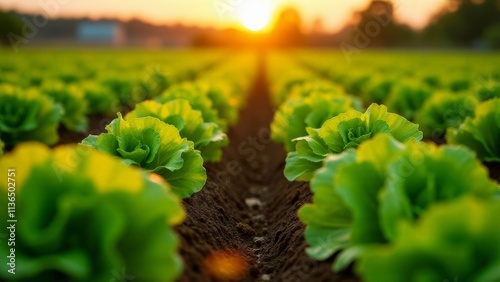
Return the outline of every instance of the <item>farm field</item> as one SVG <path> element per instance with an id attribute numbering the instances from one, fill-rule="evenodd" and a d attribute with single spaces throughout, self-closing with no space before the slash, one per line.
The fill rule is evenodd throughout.
<path id="1" fill-rule="evenodd" d="M 500 227 L 495 223 L 500 212 L 500 54 L 491 52 L 369 51 L 347 55 L 341 51 L 308 49 L 235 51 L 231 49 L 143 50 L 63 50 L 25 49 L 21 57 L 0 49 L 0 191 L 0 221 L 16 227 L 0 231 L 0 280 L 11 281 L 423 281 L 500 281 Z M 16 276 L 9 274 L 14 265 Z M 8 238 L 16 238 L 11 246 Z"/>

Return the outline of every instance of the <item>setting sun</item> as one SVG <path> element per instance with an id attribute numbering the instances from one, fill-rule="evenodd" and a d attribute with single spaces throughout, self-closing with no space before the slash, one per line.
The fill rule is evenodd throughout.
<path id="1" fill-rule="evenodd" d="M 238 9 L 238 16 L 241 23 L 244 27 L 252 31 L 259 31 L 263 29 L 270 23 L 272 16 L 272 8 L 270 2 L 266 0 L 246 0 Z"/>

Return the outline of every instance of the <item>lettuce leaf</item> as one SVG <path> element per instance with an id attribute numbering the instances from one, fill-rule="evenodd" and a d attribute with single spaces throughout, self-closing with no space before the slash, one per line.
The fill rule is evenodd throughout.
<path id="1" fill-rule="evenodd" d="M 299 212 L 299 217 L 306 225 L 306 239 L 310 246 L 307 253 L 315 259 L 323 260 L 342 249 L 350 254 L 334 264 L 335 270 L 344 269 L 355 257 L 352 253 L 363 253 L 359 250 L 374 244 L 383 244 L 395 240 L 398 236 L 396 228 L 400 222 L 415 223 L 428 209 L 437 204 L 454 200 L 468 195 L 481 199 L 491 199 L 498 190 L 497 185 L 488 178 L 487 170 L 475 159 L 475 155 L 464 147 L 446 146 L 439 147 L 411 141 L 404 144 L 386 134 L 381 134 L 360 145 L 357 150 L 348 150 L 344 153 L 327 158 L 324 165 L 315 175 L 311 183 L 311 188 L 314 194 L 313 203 L 305 205 Z"/>
<path id="2" fill-rule="evenodd" d="M 295 150 L 295 143 L 291 140 L 307 135 L 306 128 L 320 128 L 326 120 L 353 109 L 361 110 L 354 98 L 347 96 L 341 96 L 337 94 L 331 94 L 317 93 L 303 98 L 289 99 L 282 104 L 275 115 L 271 127 L 272 137 L 274 141 L 284 143 L 287 151 L 290 152 Z"/>
<path id="3" fill-rule="evenodd" d="M 386 102 L 388 109 L 392 112 L 394 112 L 403 116 L 409 120 L 414 121 L 415 115 L 421 108 L 424 104 L 426 100 L 432 96 L 432 91 L 426 86 L 418 81 L 411 81 L 403 81 L 394 85 L 390 95 Z"/>
<path id="4" fill-rule="evenodd" d="M 374 246 L 364 250 L 358 270 L 364 281 L 370 282 L 383 281 L 388 282 L 411 281 L 466 281 L 489 282 L 500 280 L 500 232 L 500 225 L 494 224 L 500 212 L 500 201 L 486 202 L 471 198 L 465 198 L 460 200 L 435 206 L 426 213 L 417 225 L 403 224 L 399 225 L 398 230 L 399 235 L 392 245 L 386 246 Z"/>
<path id="5" fill-rule="evenodd" d="M 452 144 L 459 144 L 464 145 L 475 151 L 480 159 L 489 162 L 500 162 L 500 148 L 498 145 L 500 142 L 500 98 L 495 98 L 480 104 L 476 109 L 473 117 L 468 117 L 462 125 L 457 129 L 450 128 L 447 132 L 447 141 Z"/>
<path id="6" fill-rule="evenodd" d="M 64 108 L 64 113 L 60 122 L 68 129 L 77 132 L 84 132 L 88 129 L 87 108 L 88 104 L 83 91 L 75 86 L 68 86 L 56 81 L 50 82 L 50 81 L 43 84 L 40 89 L 41 93 L 50 98 L 56 103 L 59 103 Z"/>
<path id="7" fill-rule="evenodd" d="M 448 128 L 458 128 L 467 117 L 474 115 L 474 111 L 478 104 L 477 98 L 469 95 L 449 94 L 442 94 L 434 95 L 425 102 L 423 106 L 416 115 L 415 120 L 420 126 L 420 129 L 424 132 L 424 136 L 436 140 L 444 135 L 444 134 Z"/>
<path id="8" fill-rule="evenodd" d="M 7 148 L 11 148 L 21 141 L 39 141 L 50 145 L 55 144 L 58 140 L 57 130 L 63 113 L 62 106 L 53 103 L 50 99 L 42 95 L 34 89 L 24 91 L 18 88 L 6 85 L 0 86 L 0 138 L 4 141 Z"/>
<path id="9" fill-rule="evenodd" d="M 149 171 L 161 175 L 171 186 L 173 191 L 181 197 L 186 198 L 201 190 L 206 181 L 206 172 L 203 166 L 203 159 L 198 151 L 194 149 L 194 143 L 180 137 L 178 129 L 172 125 L 167 124 L 154 117 L 133 118 L 125 121 L 119 113 L 118 118 L 112 121 L 106 128 L 108 132 L 97 136 L 91 135 L 83 140 L 82 144 L 90 146 L 114 156 L 123 158 L 125 163 L 141 167 Z"/>
<path id="10" fill-rule="evenodd" d="M 355 148 L 360 144 L 370 139 L 380 133 L 386 133 L 392 135 L 397 141 L 404 142 L 412 139 L 421 140 L 423 136 L 422 132 L 418 130 L 418 125 L 412 123 L 400 116 L 392 113 L 388 113 L 386 107 L 382 105 L 373 104 L 363 113 L 353 110 L 348 111 L 328 120 L 318 129 L 306 128 L 309 136 L 293 139 L 296 143 L 296 152 L 288 154 L 284 173 L 288 180 L 309 181 L 315 170 L 321 167 L 321 163 L 326 156 L 331 153 L 339 153 L 350 148 Z"/>
<path id="11" fill-rule="evenodd" d="M 194 148 L 200 151 L 204 160 L 210 162 L 218 162 L 223 154 L 221 148 L 228 145 L 228 139 L 226 135 L 216 123 L 210 122 L 205 122 L 200 111 L 192 109 L 188 100 L 180 99 L 176 99 L 162 105 L 155 101 L 146 101 L 136 105 L 136 109 L 126 115 L 126 120 L 149 116 L 157 118 L 166 123 L 175 126 L 179 131 L 180 136 L 194 143 Z"/>
<path id="12" fill-rule="evenodd" d="M 5 171 L 10 168 L 16 168 L 16 270 L 16 276 L 8 273 L 7 256 L 1 256 L 0 278 L 27 281 L 109 281 L 124 272 L 142 281 L 174 281 L 182 273 L 182 263 L 178 253 L 179 242 L 172 227 L 182 222 L 185 215 L 180 199 L 171 192 L 165 183 L 143 171 L 125 165 L 108 155 L 83 147 L 59 147 L 52 151 L 37 143 L 21 144 L 11 153 L 0 159 L 0 168 Z M 0 190 L 7 195 L 7 178 L 1 178 Z M 8 244 L 1 244 L 0 251 L 4 254 L 10 254 Z M 1 212 L 0 219 L 5 223 L 8 218 L 6 212 Z M 0 197 L 2 207 L 7 207 L 7 197 Z"/>
<path id="13" fill-rule="evenodd" d="M 154 99 L 162 104 L 170 101 L 178 99 L 184 99 L 189 100 L 192 108 L 201 112 L 203 116 L 204 122 L 212 122 L 217 123 L 224 131 L 228 124 L 223 120 L 219 118 L 218 112 L 215 108 L 212 101 L 206 94 L 200 86 L 192 83 L 185 83 L 181 84 L 177 84 L 171 87 L 160 96 Z"/>
<path id="14" fill-rule="evenodd" d="M 114 114 L 119 105 L 119 101 L 117 96 L 107 88 L 97 83 L 93 82 L 84 82 L 81 86 L 84 92 L 84 96 L 87 103 L 89 105 L 88 110 L 88 114 Z"/>

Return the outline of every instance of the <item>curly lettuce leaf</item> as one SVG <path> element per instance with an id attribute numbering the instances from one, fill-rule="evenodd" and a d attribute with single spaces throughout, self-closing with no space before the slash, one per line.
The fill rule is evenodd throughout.
<path id="1" fill-rule="evenodd" d="M 424 136 L 435 140 L 443 135 L 448 128 L 458 128 L 466 118 L 474 115 L 474 111 L 478 104 L 477 98 L 469 95 L 451 94 L 439 94 L 433 96 L 426 101 L 423 106 L 416 115 L 415 120 L 420 126 L 420 129 L 424 132 Z"/>
<path id="2" fill-rule="evenodd" d="M 424 104 L 426 100 L 432 96 L 432 90 L 426 86 L 418 81 L 404 81 L 400 83 L 396 83 L 393 87 L 389 97 L 386 102 L 386 104 L 390 111 L 399 114 L 412 121 L 413 121 L 415 115 L 421 108 Z"/>
<path id="3" fill-rule="evenodd" d="M 372 138 L 378 134 L 383 133 L 390 134 L 398 141 L 403 142 L 414 139 L 421 140 L 423 136 L 422 132 L 418 130 L 418 125 L 412 123 L 399 115 L 387 112 L 387 108 L 382 105 L 372 104 L 365 113 L 352 110 L 341 114 L 324 122 L 321 128 L 317 129 L 307 128 L 308 136 L 295 139 L 296 145 L 296 153 L 290 153 L 287 159 L 287 163 L 285 169 L 285 175 L 288 180 L 310 180 L 312 175 L 317 168 L 321 167 L 321 163 L 327 154 L 332 153 L 339 153 L 350 148 L 355 148 L 360 144 Z"/>
<path id="4" fill-rule="evenodd" d="M 217 111 L 218 115 L 220 119 L 225 121 L 229 125 L 234 125 L 238 121 L 239 113 L 239 109 L 241 108 L 243 101 L 236 98 L 236 93 L 235 86 L 230 83 L 227 78 L 226 80 L 204 81 L 196 81 L 195 84 L 202 88 L 206 94 L 208 98 L 212 101 L 214 107 Z"/>
<path id="5" fill-rule="evenodd" d="M 186 198 L 201 190 L 206 181 L 206 172 L 203 166 L 203 159 L 198 151 L 194 149 L 194 143 L 180 137 L 178 129 L 172 125 L 167 124 L 154 117 L 133 118 L 126 120 L 120 116 L 114 120 L 106 128 L 108 132 L 97 136 L 91 135 L 83 140 L 82 144 L 90 146 L 114 156 L 123 158 L 125 163 L 141 167 L 149 171 L 161 175 L 172 186 L 172 190 L 181 197 Z"/>
<path id="6" fill-rule="evenodd" d="M 185 83 L 183 84 L 178 84 L 171 87 L 160 96 L 155 99 L 157 101 L 163 104 L 177 99 L 184 99 L 189 100 L 192 108 L 201 112 L 205 122 L 212 122 L 217 123 L 224 131 L 228 124 L 223 120 L 219 118 L 218 112 L 215 108 L 212 101 L 206 94 L 200 86 L 192 83 Z"/>
<path id="7" fill-rule="evenodd" d="M 178 99 L 162 104 L 155 101 L 146 101 L 136 105 L 136 109 L 126 115 L 127 120 L 135 118 L 146 117 L 148 116 L 157 118 L 166 123 L 175 126 L 179 131 L 181 137 L 193 142 L 195 149 L 200 151 L 204 160 L 210 162 L 215 162 L 219 161 L 222 155 L 222 148 L 228 145 L 228 139 L 226 135 L 216 123 L 210 122 L 205 122 L 201 112 L 193 109 L 188 100 L 181 99 Z"/>
<path id="8" fill-rule="evenodd" d="M 60 122 L 68 129 L 77 132 L 85 132 L 88 127 L 88 120 L 86 116 L 88 104 L 83 91 L 75 86 L 71 86 L 65 85 L 59 82 L 47 82 L 42 85 L 40 89 L 41 93 L 50 98 L 56 103 L 63 105 L 64 113 Z"/>
<path id="9" fill-rule="evenodd" d="M 474 117 L 468 117 L 462 125 L 457 129 L 450 128 L 447 132 L 447 141 L 452 144 L 457 144 L 464 145 L 476 152 L 478 157 L 482 160 L 490 162 L 500 162 L 500 146 L 497 145 L 500 143 L 500 98 L 495 98 L 482 103 L 475 109 Z"/>
<path id="10" fill-rule="evenodd" d="M 7 257 L 3 255 L 0 275 L 3 279 L 29 281 L 109 281 L 124 271 L 142 281 L 174 281 L 182 273 L 182 262 L 177 253 L 179 242 L 172 227 L 180 223 L 185 215 L 180 199 L 171 192 L 165 182 L 158 182 L 143 171 L 125 165 L 108 155 L 83 147 L 59 147 L 52 151 L 38 143 L 26 143 L 19 146 L 0 160 L 0 168 L 5 171 L 10 168 L 16 168 L 16 236 L 16 276 L 8 273 Z M 0 190 L 7 194 L 8 180 L 4 177 L 0 181 Z M 5 254 L 9 253 L 7 244 L 1 244 L 0 249 Z M 6 223 L 8 213 L 1 213 L 0 218 Z M 1 197 L 2 206 L 7 206 L 7 197 Z"/>
<path id="11" fill-rule="evenodd" d="M 411 281 L 421 282 L 434 281 L 467 281 L 490 282 L 500 280 L 500 235 L 500 225 L 494 224 L 500 212 L 500 201 L 485 202 L 470 198 L 465 198 L 458 201 L 439 205 L 430 209 L 416 225 L 404 224 L 399 225 L 398 230 L 399 235 L 392 245 L 386 246 L 375 246 L 365 249 L 362 255 L 358 270 L 364 281 L 371 282 L 383 281 L 388 282 Z"/>
<path id="12" fill-rule="evenodd" d="M 7 148 L 11 148 L 21 141 L 39 141 L 50 145 L 55 144 L 58 140 L 57 130 L 63 113 L 62 106 L 53 103 L 50 99 L 40 94 L 34 90 L 23 90 L 3 84 L 0 88 L 0 138 L 4 141 Z"/>
<path id="13" fill-rule="evenodd" d="M 100 84 L 93 82 L 84 82 L 81 86 L 84 92 L 84 96 L 87 103 L 89 105 L 88 110 L 88 114 L 114 114 L 115 110 L 119 105 L 119 101 L 117 96 L 107 88 Z"/>
<path id="14" fill-rule="evenodd" d="M 498 190 L 496 183 L 490 180 L 486 170 L 475 158 L 474 154 L 465 148 L 450 146 L 437 147 L 413 141 L 402 144 L 388 134 L 381 134 L 360 145 L 357 150 L 349 150 L 339 155 L 327 158 L 323 168 L 317 171 L 311 183 L 311 188 L 314 194 L 313 203 L 305 206 L 299 211 L 300 218 L 306 225 L 306 239 L 310 246 L 308 252 L 313 258 L 322 260 L 341 249 L 350 253 L 334 263 L 335 270 L 343 269 L 357 257 L 352 254 L 357 253 L 366 246 L 390 242 L 397 238 L 396 226 L 401 222 L 415 223 L 428 209 L 437 204 L 454 200 L 466 196 L 471 196 L 481 199 L 491 199 Z"/>
<path id="15" fill-rule="evenodd" d="M 284 143 L 287 151 L 291 152 L 295 150 L 295 143 L 291 140 L 307 135 L 306 128 L 320 128 L 326 120 L 353 109 L 361 110 L 353 98 L 348 96 L 341 96 L 337 94 L 329 94 L 317 93 L 304 98 L 290 99 L 284 102 L 279 108 L 271 125 L 271 133 L 273 141 Z"/>

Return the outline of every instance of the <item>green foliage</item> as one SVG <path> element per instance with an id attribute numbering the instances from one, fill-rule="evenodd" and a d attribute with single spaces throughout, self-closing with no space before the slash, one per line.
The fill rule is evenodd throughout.
<path id="1" fill-rule="evenodd" d="M 324 166 L 316 174 L 311 183 L 311 188 L 314 194 L 313 204 L 307 204 L 299 210 L 299 217 L 307 226 L 305 235 L 310 247 L 307 251 L 310 256 L 319 260 L 324 260 L 339 250 L 346 249 L 337 259 L 334 265 L 336 271 L 345 267 L 368 245 L 388 243 L 398 238 L 397 227 L 400 222 L 413 223 L 426 213 L 428 209 L 438 203 L 450 201 L 468 195 L 483 199 L 490 199 L 498 189 L 496 183 L 489 179 L 486 169 L 475 159 L 475 155 L 464 147 L 443 146 L 439 147 L 413 141 L 403 144 L 387 134 L 382 134 L 360 145 L 357 150 L 349 150 L 339 155 L 334 155 L 326 159 Z"/>
<path id="2" fill-rule="evenodd" d="M 11 281 L 97 281 L 108 282 L 123 272 L 141 281 L 174 281 L 182 273 L 182 262 L 177 253 L 179 242 L 172 227 L 183 221 L 184 212 L 180 199 L 173 194 L 165 183 L 153 181 L 147 173 L 125 165 L 111 157 L 86 147 L 60 147 L 52 151 L 37 143 L 20 144 L 14 151 L 0 159 L 0 168 L 7 173 L 9 168 L 19 168 L 16 172 L 16 239 L 15 244 L 16 272 L 14 276 L 7 271 L 10 251 L 7 243 L 0 245 L 1 257 L 0 278 Z M 8 195 L 8 180 L 4 176 L 0 181 L 0 189 L 3 194 Z M 7 211 L 0 213 L 1 222 L 7 222 Z M 0 197 L 1 207 L 7 207 L 7 197 Z"/>
<path id="3" fill-rule="evenodd" d="M 500 148 L 498 145 L 500 142 L 500 98 L 495 98 L 482 103 L 476 108 L 474 117 L 468 117 L 462 125 L 457 129 L 450 128 L 447 132 L 447 139 L 450 144 L 459 144 L 464 145 L 475 151 L 481 160 L 492 162 L 500 162 Z"/>
<path id="4" fill-rule="evenodd" d="M 314 172 L 321 167 L 323 161 L 328 154 L 335 153 L 340 153 L 350 148 L 355 148 L 363 142 L 370 139 L 380 133 L 387 133 L 391 135 L 399 141 L 404 142 L 412 139 L 421 140 L 423 136 L 422 132 L 418 130 L 418 125 L 412 123 L 399 115 L 387 112 L 387 108 L 382 105 L 372 104 L 364 114 L 354 110 L 348 111 L 326 121 L 320 129 L 307 128 L 308 136 L 296 138 L 296 151 L 288 154 L 286 161 L 286 166 L 284 172 L 288 180 L 292 180 L 307 181 L 311 179 Z"/>
<path id="5" fill-rule="evenodd" d="M 442 94 L 434 95 L 425 102 L 423 106 L 418 112 L 415 118 L 415 122 L 420 125 L 420 129 L 424 132 L 424 136 L 428 138 L 442 137 L 448 128 L 458 128 L 466 118 L 474 115 L 474 111 L 478 104 L 477 100 L 474 96 L 454 94 L 446 94 Z"/>
<path id="6" fill-rule="evenodd" d="M 204 122 L 215 122 L 225 130 L 226 128 L 226 122 L 219 118 L 217 110 L 214 108 L 212 100 L 206 95 L 200 87 L 194 84 L 190 83 L 184 83 L 182 84 L 178 84 L 170 88 L 161 95 L 156 100 L 161 103 L 169 102 L 173 100 L 180 99 L 184 99 L 189 100 L 192 108 L 201 112 L 203 116 Z"/>
<path id="7" fill-rule="evenodd" d="M 62 105 L 64 112 L 61 122 L 65 127 L 73 131 L 80 132 L 85 132 L 88 127 L 88 120 L 86 116 L 87 112 L 87 107 L 88 105 L 83 91 L 75 86 L 70 86 L 54 81 L 50 81 L 44 83 L 41 87 L 41 93 L 52 99 L 56 103 Z"/>
<path id="8" fill-rule="evenodd" d="M 389 110 L 403 116 L 409 120 L 413 120 L 416 114 L 421 108 L 425 102 L 432 94 L 431 90 L 424 85 L 416 81 L 404 81 L 394 85 L 391 93 L 389 97 L 386 102 L 386 104 Z"/>
<path id="9" fill-rule="evenodd" d="M 178 129 L 172 125 L 167 124 L 154 117 L 133 118 L 125 121 L 120 115 L 105 128 L 108 132 L 97 136 L 91 135 L 83 140 L 82 144 L 91 146 L 101 151 L 124 159 L 125 163 L 141 167 L 149 171 L 161 175 L 171 186 L 173 191 L 181 197 L 186 198 L 201 190 L 206 180 L 206 173 L 203 167 L 203 160 L 199 151 L 195 150 L 193 142 L 187 140 L 180 137 Z"/>
<path id="10" fill-rule="evenodd" d="M 4 153 L 5 143 L 1 140 L 0 141 L 0 158 Z"/>
<path id="11" fill-rule="evenodd" d="M 363 253 L 358 269 L 365 282 L 388 282 L 411 281 L 417 282 L 440 281 L 466 281 L 491 282 L 500 280 L 500 225 L 495 224 L 500 212 L 500 201 L 484 202 L 470 198 L 466 198 L 461 200 L 432 207 L 421 219 L 417 225 L 401 224 L 398 229 L 399 235 L 393 244 L 389 246 L 370 247 Z"/>
<path id="12" fill-rule="evenodd" d="M 284 143 L 285 147 L 288 152 L 295 151 L 295 143 L 291 140 L 307 135 L 306 127 L 317 129 L 321 127 L 325 121 L 340 114 L 353 109 L 361 110 L 355 98 L 334 94 L 316 93 L 318 94 L 312 94 L 303 98 L 291 98 L 283 103 L 275 114 L 274 119 L 271 125 L 272 138 L 274 141 Z"/>
<path id="13" fill-rule="evenodd" d="M 57 129 L 64 110 L 61 106 L 53 103 L 50 99 L 40 94 L 34 90 L 23 90 L 7 85 L 0 85 L 0 137 L 5 143 L 8 148 L 12 147 L 22 141 L 39 141 L 51 145 L 57 142 L 58 138 Z"/>
<path id="14" fill-rule="evenodd" d="M 89 106 L 87 112 L 89 114 L 114 114 L 115 110 L 119 105 L 119 101 L 117 97 L 107 88 L 97 83 L 91 82 L 84 82 L 81 87 L 84 92 L 84 96 L 86 101 Z"/>
<path id="15" fill-rule="evenodd" d="M 224 121 L 229 125 L 233 125 L 237 122 L 239 114 L 239 110 L 243 102 L 237 98 L 234 87 L 228 82 L 224 80 L 218 81 L 198 81 L 195 83 L 206 95 L 212 102 L 213 108 L 217 110 L 218 115 L 220 119 Z"/>
<path id="16" fill-rule="evenodd" d="M 222 155 L 222 147 L 228 146 L 228 139 L 217 124 L 212 122 L 204 122 L 201 111 L 192 109 L 188 100 L 180 99 L 176 99 L 162 105 L 155 101 L 146 101 L 136 105 L 136 109 L 126 115 L 126 120 L 148 116 L 157 118 L 166 123 L 175 126 L 179 131 L 181 137 L 193 142 L 195 149 L 200 151 L 204 161 L 213 162 L 219 161 Z"/>

